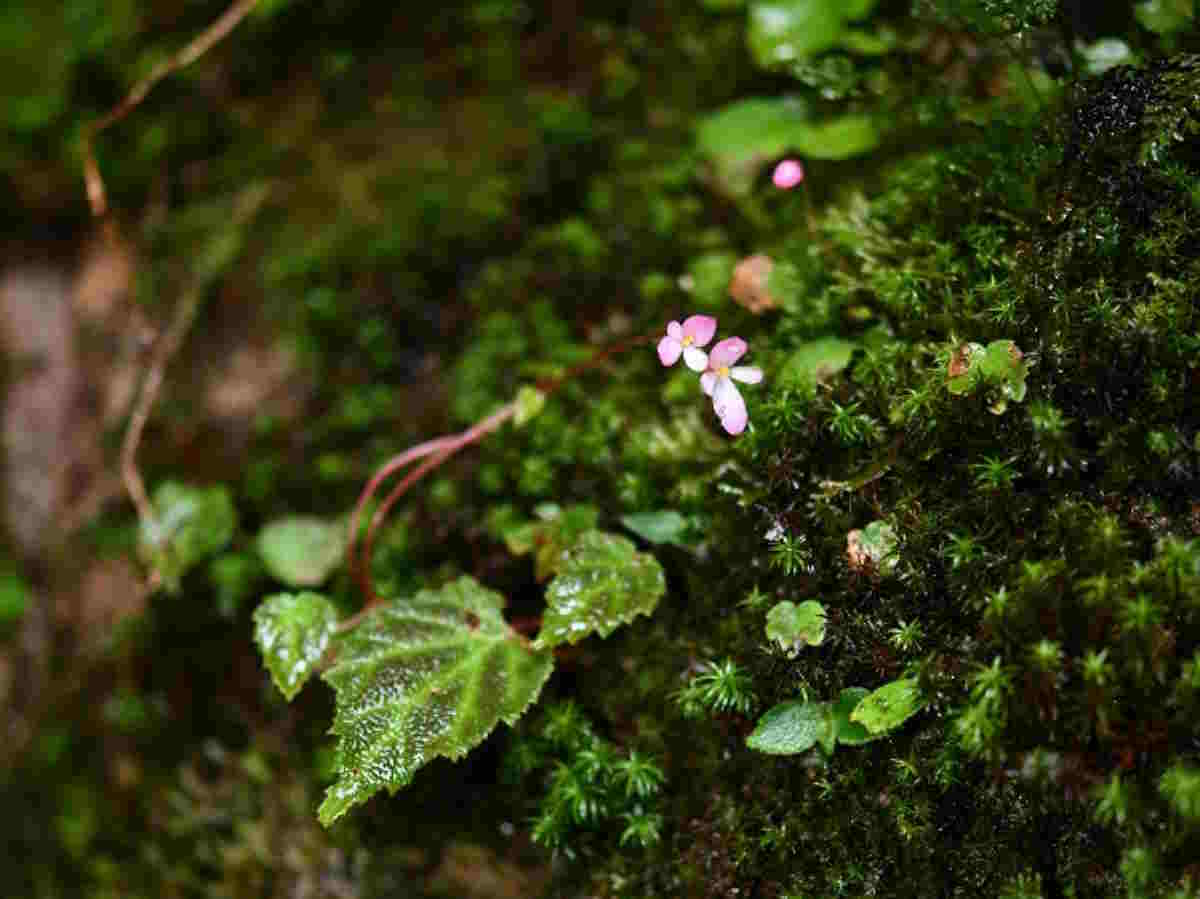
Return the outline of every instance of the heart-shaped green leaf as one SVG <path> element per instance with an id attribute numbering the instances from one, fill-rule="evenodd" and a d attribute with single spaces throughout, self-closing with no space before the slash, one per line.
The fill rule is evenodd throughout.
<path id="1" fill-rule="evenodd" d="M 795 63 L 838 45 L 849 22 L 863 18 L 875 7 L 877 0 L 767 0 L 751 5 L 747 35 L 747 44 L 757 64 L 766 68 Z"/>
<path id="2" fill-rule="evenodd" d="M 851 720 L 851 716 L 854 710 L 871 692 L 865 688 L 852 687 L 843 689 L 832 705 L 832 713 L 837 742 L 847 745 L 860 745 L 878 738 L 870 733 L 863 725 Z"/>
<path id="3" fill-rule="evenodd" d="M 783 755 L 799 754 L 808 750 L 818 743 L 829 744 L 834 736 L 833 724 L 828 703 L 813 703 L 800 700 L 793 700 L 776 705 L 761 717 L 755 729 L 745 740 L 749 748 L 768 754 Z"/>
<path id="4" fill-rule="evenodd" d="M 651 613 L 666 590 L 665 576 L 660 565 L 652 556 L 637 551 L 633 543 L 626 538 L 598 531 L 589 531 L 561 556 L 557 575 L 548 585 L 546 595 L 548 604 L 536 646 L 551 647 L 564 643 L 576 643 L 594 632 L 605 637 L 621 624 L 630 622 L 636 615 Z"/>
<path id="5" fill-rule="evenodd" d="M 257 539 L 257 548 L 269 573 L 278 580 L 292 587 L 312 587 L 321 585 L 341 562 L 346 543 L 346 526 L 340 522 L 330 522 L 319 518 L 296 516 L 272 522 L 261 531 Z"/>
<path id="6" fill-rule="evenodd" d="M 503 528 L 502 536 L 509 551 L 516 555 L 523 555 L 534 552 L 535 576 L 541 582 L 556 572 L 565 550 L 573 546 L 582 534 L 595 528 L 599 517 L 598 509 L 589 505 L 575 505 L 563 507 L 553 503 L 544 503 L 535 508 L 536 522 L 512 523 Z"/>
<path id="7" fill-rule="evenodd" d="M 915 679 L 909 678 L 890 682 L 877 689 L 861 700 L 850 715 L 850 720 L 864 725 L 871 734 L 878 735 L 897 728 L 924 706 L 926 702 Z"/>
<path id="8" fill-rule="evenodd" d="M 683 535 L 687 528 L 687 520 L 676 510 L 661 510 L 623 516 L 620 521 L 635 534 L 652 544 L 669 544 L 686 545 Z"/>
<path id="9" fill-rule="evenodd" d="M 396 600 L 368 614 L 357 628 L 335 640 L 336 662 L 322 677 L 336 690 L 336 714 L 331 732 L 339 736 L 338 755 L 339 780 L 330 787 L 317 814 L 326 826 L 382 788 L 396 789 L 408 783 L 418 768 L 439 756 L 458 759 L 479 743 L 502 721 L 512 725 L 536 699 L 554 666 L 552 652 L 532 649 L 502 618 L 503 597 L 466 576 L 438 590 L 424 590 L 407 600 Z"/>
<path id="10" fill-rule="evenodd" d="M 814 120 L 808 104 L 798 97 L 747 98 L 722 108 L 701 121 L 697 131 L 697 147 L 712 165 L 712 172 L 721 188 L 735 197 L 749 193 L 760 168 L 764 163 L 787 152 L 797 152 L 811 159 L 843 160 L 869 152 L 878 145 L 879 135 L 875 120 L 859 114 L 824 120 Z M 723 293 L 728 281 L 727 276 L 721 287 Z"/>
<path id="11" fill-rule="evenodd" d="M 810 600 L 797 605 L 789 601 L 778 602 L 767 614 L 766 629 L 767 638 L 774 641 L 790 655 L 794 655 L 805 646 L 818 646 L 823 642 L 825 634 L 826 614 L 824 607 L 817 601 Z"/>
<path id="12" fill-rule="evenodd" d="M 317 593 L 305 592 L 297 594 L 280 593 L 266 598 L 254 612 L 255 640 L 276 685 L 288 700 L 292 699 L 312 674 L 327 650 L 338 623 L 337 612 L 327 598 Z"/>
<path id="13" fill-rule="evenodd" d="M 162 577 L 168 589 L 177 590 L 182 577 L 191 567 L 218 552 L 230 541 L 237 526 L 237 518 L 230 492 L 223 486 L 204 488 L 167 481 L 156 489 L 152 498 L 153 517 L 142 523 L 139 539 L 139 549 L 142 556 Z"/>

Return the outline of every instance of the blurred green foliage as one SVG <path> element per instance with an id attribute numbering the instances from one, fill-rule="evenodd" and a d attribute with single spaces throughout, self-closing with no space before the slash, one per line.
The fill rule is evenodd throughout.
<path id="1" fill-rule="evenodd" d="M 218 522 L 167 541 L 180 591 L 133 610 L 117 637 L 86 653 L 68 618 L 57 625 L 50 693 L 27 746 L 0 781 L 11 815 L 0 830 L 18 895 L 445 895 L 458 844 L 485 848 L 509 882 L 552 895 L 944 895 L 1181 897 L 1196 894 L 1200 620 L 1197 224 L 1200 190 L 1195 12 L 1181 3 L 922 2 L 865 4 L 697 2 L 559 4 L 494 0 L 388 7 L 352 0 L 271 2 L 99 140 L 99 157 L 123 231 L 138 245 L 137 312 L 161 322 L 183 291 L 202 291 L 201 319 L 172 368 L 141 453 L 149 483 L 222 484 Z M 495 734 L 457 766 L 440 760 L 330 833 L 314 823 L 320 792 L 337 774 L 327 733 L 331 696 L 312 687 L 287 707 L 255 657 L 251 608 L 272 582 L 254 541 L 267 523 L 299 515 L 337 521 L 377 463 L 408 445 L 476 420 L 529 385 L 695 310 L 746 338 L 767 379 L 746 391 L 752 429 L 735 442 L 721 433 L 692 374 L 664 371 L 644 346 L 566 384 L 520 429 L 499 432 L 398 508 L 371 561 L 380 592 L 401 596 L 469 573 L 509 597 L 510 620 L 536 615 L 559 529 L 627 521 L 666 570 L 667 592 L 650 617 L 561 653 L 542 714 Z M 224 10 L 222 2 L 72 3 L 50 12 L 29 4 L 0 13 L 2 195 L 8 236 L 82 239 L 88 226 L 76 152 L 80 128 Z M 837 753 L 768 757 L 745 747 L 758 713 L 799 701 L 845 717 Z M 295 363 L 236 423 L 210 414 L 202 387 L 242 347 L 285 349 Z M 131 557 L 138 538 L 128 510 L 112 510 L 75 537 L 56 570 L 82 584 L 87 564 Z M 816 595 L 827 613 L 824 640 L 788 658 L 763 633 L 767 607 Z M 918 685 L 924 708 L 877 738 L 850 731 L 853 700 L 895 682 Z M 16 632 L 46 586 L 47 572 L 6 555 L 0 597 L 7 683 Z M 823 15 L 833 39 L 760 68 L 763 13 Z M 771 256 L 770 309 L 756 316 L 728 297 L 734 266 L 752 252 Z M 871 123 L 854 157 L 814 149 L 812 128 L 845 121 Z M 1138 63 L 1085 80 L 1089 46 L 1119 39 Z M 769 188 L 770 164 L 803 151 L 807 180 L 793 192 Z M 345 615 L 362 602 L 343 566 L 324 580 L 330 603 Z M 716 130 L 712 122 L 763 103 L 767 122 Z M 253 223 L 229 228 L 240 197 L 264 193 Z M 803 109 L 802 128 L 776 127 L 782 109 Z"/>

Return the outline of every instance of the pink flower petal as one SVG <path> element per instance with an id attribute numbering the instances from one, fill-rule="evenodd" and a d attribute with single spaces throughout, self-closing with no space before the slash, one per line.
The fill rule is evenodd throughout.
<path id="1" fill-rule="evenodd" d="M 706 395 L 711 397 L 717 380 L 717 375 L 711 371 L 707 371 L 701 375 L 700 382 L 703 391 Z"/>
<path id="2" fill-rule="evenodd" d="M 667 326 L 667 335 L 677 341 L 681 341 L 684 335 L 684 330 L 678 321 L 670 321 Z"/>
<path id="3" fill-rule="evenodd" d="M 802 164 L 796 159 L 785 159 L 778 164 L 773 172 L 772 181 L 777 188 L 784 189 L 790 189 L 801 183 L 804 179 L 804 170 Z"/>
<path id="4" fill-rule="evenodd" d="M 724 429 L 731 435 L 736 435 L 742 433 L 747 425 L 748 415 L 744 400 L 730 378 L 719 378 L 713 393 L 714 409 L 719 418 Z"/>
<path id="5" fill-rule="evenodd" d="M 763 372 L 761 368 L 750 366 L 739 366 L 731 369 L 730 376 L 735 380 L 745 383 L 752 384 L 756 384 L 761 382 L 763 378 Z"/>
<path id="6" fill-rule="evenodd" d="M 693 346 L 688 346 L 683 349 L 683 356 L 686 366 L 690 369 L 696 372 L 703 372 L 707 368 L 708 362 L 708 355 L 705 351 Z"/>
<path id="7" fill-rule="evenodd" d="M 702 315 L 694 315 L 687 318 L 683 324 L 683 334 L 692 337 L 695 345 L 701 347 L 705 346 L 711 341 L 715 334 L 717 326 L 717 321 L 714 317 Z"/>
<path id="8" fill-rule="evenodd" d="M 670 336 L 666 336 L 661 339 L 657 346 L 658 356 L 662 365 L 668 367 L 674 365 L 681 355 L 683 348 L 681 343 L 676 339 Z"/>
<path id="9" fill-rule="evenodd" d="M 740 357 L 745 354 L 748 348 L 746 341 L 739 337 L 725 338 L 716 344 L 710 354 L 710 368 L 716 369 L 733 366 Z"/>

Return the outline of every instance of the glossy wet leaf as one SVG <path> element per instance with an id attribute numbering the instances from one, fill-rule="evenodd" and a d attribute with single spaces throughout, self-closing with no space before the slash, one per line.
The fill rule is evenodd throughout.
<path id="1" fill-rule="evenodd" d="M 621 523 L 636 535 L 653 544 L 669 544 L 686 545 L 683 536 L 687 528 L 687 520 L 676 510 L 660 510 L 651 512 L 626 515 L 621 518 Z"/>
<path id="2" fill-rule="evenodd" d="M 279 581 L 294 587 L 320 586 L 342 561 L 346 542 L 346 528 L 344 524 L 313 517 L 296 516 L 269 523 L 259 534 L 256 544 L 268 572 Z"/>
<path id="3" fill-rule="evenodd" d="M 296 594 L 284 593 L 268 596 L 254 612 L 255 640 L 276 685 L 289 701 L 293 698 L 312 674 L 328 648 L 338 623 L 337 611 L 326 597 L 311 591 Z"/>
<path id="4" fill-rule="evenodd" d="M 768 612 L 766 622 L 766 637 L 774 641 L 790 655 L 794 655 L 805 646 L 819 646 L 825 639 L 826 613 L 824 607 L 817 601 L 810 600 L 797 604 L 787 601 L 778 603 Z"/>
<path id="5" fill-rule="evenodd" d="M 878 145 L 879 135 L 874 120 L 865 116 L 851 115 L 825 120 L 814 119 L 810 105 L 798 97 L 747 98 L 722 108 L 701 121 L 697 131 L 697 146 L 710 163 L 719 186 L 732 195 L 742 195 L 750 192 L 761 165 L 788 152 L 795 152 L 811 159 L 846 159 L 868 152 Z"/>
<path id="6" fill-rule="evenodd" d="M 155 490 L 152 499 L 153 518 L 142 523 L 139 536 L 139 551 L 145 561 L 158 571 L 169 589 L 178 589 L 180 579 L 193 566 L 220 551 L 231 540 L 237 526 L 237 516 L 229 490 L 225 486 L 201 487 L 166 481 Z"/>
<path id="7" fill-rule="evenodd" d="M 554 574 L 562 560 L 564 551 L 574 545 L 581 535 L 595 528 L 599 518 L 599 511 L 591 505 L 575 505 L 563 507 L 553 503 L 544 503 L 535 508 L 536 521 L 513 524 L 503 530 L 503 539 L 510 552 L 516 555 L 534 554 L 536 580 L 542 581 Z"/>
<path id="8" fill-rule="evenodd" d="M 850 715 L 850 721 L 864 725 L 870 733 L 876 735 L 888 732 L 898 727 L 924 706 L 926 701 L 921 693 L 916 679 L 909 678 L 893 681 L 872 692 L 859 703 Z"/>
<path id="9" fill-rule="evenodd" d="M 436 757 L 460 758 L 483 740 L 501 721 L 512 725 L 536 699 L 553 666 L 553 653 L 532 649 L 502 618 L 503 597 L 465 576 L 437 590 L 425 590 L 408 599 L 393 601 L 368 614 L 355 629 L 335 639 L 336 663 L 322 676 L 336 690 L 336 712 L 332 732 L 338 736 L 338 780 L 330 787 L 317 814 L 326 826 L 383 788 L 394 789 L 406 785 L 420 767 Z"/>
<path id="10" fill-rule="evenodd" d="M 813 703 L 800 700 L 794 700 L 776 705 L 761 717 L 753 732 L 745 739 L 749 748 L 768 754 L 789 755 L 805 752 L 819 743 L 827 744 L 833 736 L 833 726 L 828 703 Z"/>
<path id="11" fill-rule="evenodd" d="M 842 41 L 847 25 L 868 15 L 878 0 L 771 0 L 752 4 L 750 9 L 746 43 L 757 64 L 766 68 L 791 64 L 839 45 Z"/>
<path id="12" fill-rule="evenodd" d="M 630 621 L 639 614 L 650 614 L 666 591 L 665 575 L 654 556 L 637 551 L 633 543 L 626 538 L 598 531 L 590 531 L 582 536 L 573 547 L 565 551 L 558 566 L 558 573 L 546 589 L 547 607 L 536 646 L 545 647 L 578 642 L 593 633 L 606 636 L 619 626 Z"/>
<path id="13" fill-rule="evenodd" d="M 842 690 L 837 698 L 832 704 L 831 710 L 836 738 L 838 742 L 847 745 L 860 745 L 879 738 L 877 734 L 873 736 L 865 726 L 851 719 L 852 712 L 871 692 L 865 688 L 851 687 Z"/>

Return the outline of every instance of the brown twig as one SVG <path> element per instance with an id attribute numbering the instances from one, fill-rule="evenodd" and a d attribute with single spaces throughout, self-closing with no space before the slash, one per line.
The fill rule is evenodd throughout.
<path id="1" fill-rule="evenodd" d="M 363 609 L 338 625 L 340 630 L 347 630 L 357 625 L 364 615 L 381 601 L 373 588 L 370 566 L 376 534 L 392 508 L 422 477 L 442 464 L 459 450 L 476 442 L 499 427 L 516 414 L 516 403 L 509 403 L 465 431 L 424 442 L 393 457 L 377 470 L 361 492 L 351 517 L 347 558 L 365 597 Z M 538 382 L 538 389 L 551 396 L 569 380 L 601 364 L 614 355 L 652 341 L 654 335 L 646 334 L 613 344 L 602 349 L 585 361 L 558 376 Z M 374 513 L 362 543 L 361 553 L 356 550 L 361 517 L 367 504 L 388 478 L 416 460 L 432 454 L 436 454 L 412 470 L 393 488 Z"/>
<path id="2" fill-rule="evenodd" d="M 101 219 L 107 212 L 107 200 L 105 186 L 94 151 L 94 139 L 104 130 L 122 120 L 141 103 L 157 83 L 173 73 L 193 63 L 229 34 L 256 5 L 259 0 L 236 0 L 225 12 L 187 45 L 167 60 L 154 68 L 150 74 L 135 85 L 124 100 L 102 117 L 89 124 L 83 131 L 82 150 L 85 182 L 89 202 L 93 216 Z"/>
<path id="3" fill-rule="evenodd" d="M 121 478 L 143 524 L 154 520 L 154 513 L 136 462 L 136 456 L 144 429 L 161 389 L 167 366 L 180 347 L 184 338 L 194 322 L 211 281 L 212 273 L 206 273 L 195 278 L 179 301 L 169 326 L 157 343 L 138 392 L 121 446 L 120 459 Z M 250 191 L 244 202 L 237 203 L 229 228 L 243 227 L 257 212 L 269 196 L 269 188 L 259 187 Z"/>

